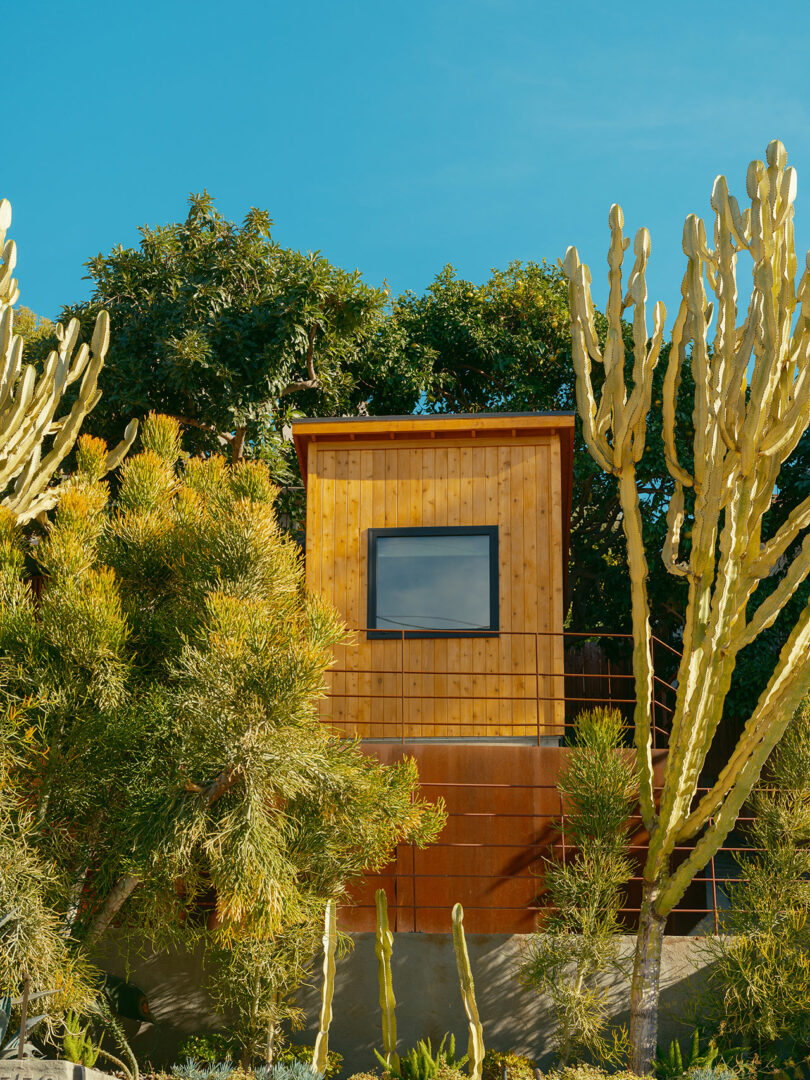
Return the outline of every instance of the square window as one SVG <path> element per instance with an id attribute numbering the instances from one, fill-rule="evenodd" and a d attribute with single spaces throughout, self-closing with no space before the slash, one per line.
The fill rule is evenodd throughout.
<path id="1" fill-rule="evenodd" d="M 459 637 L 492 635 L 498 633 L 498 529 L 494 526 L 458 527 L 369 529 L 368 636 L 378 638 L 397 637 L 404 631 L 407 637 Z"/>

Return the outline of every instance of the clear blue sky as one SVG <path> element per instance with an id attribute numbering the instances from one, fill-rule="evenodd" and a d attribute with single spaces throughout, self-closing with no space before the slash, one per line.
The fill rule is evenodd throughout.
<path id="1" fill-rule="evenodd" d="M 4 103 L 0 195 L 12 200 L 23 303 L 48 316 L 88 293 L 82 262 L 117 243 L 136 244 L 138 226 L 182 219 L 189 191 L 209 188 L 223 214 L 240 220 L 250 204 L 269 209 L 284 245 L 320 250 L 336 264 L 361 270 L 368 281 L 421 292 L 447 261 L 476 282 L 513 259 L 556 259 L 571 242 L 592 265 L 602 301 L 609 204 L 621 202 L 629 228 L 647 225 L 653 234 L 651 297 L 676 302 L 682 270 L 681 230 L 687 212 L 706 214 L 713 177 L 723 171 L 742 197 L 746 164 L 774 137 L 782 138 L 799 173 L 797 240 L 810 245 L 810 10 L 806 3 L 699 2 L 549 3 L 538 0 L 374 0 L 142 0 L 137 4 L 71 0 L 0 0 Z"/>

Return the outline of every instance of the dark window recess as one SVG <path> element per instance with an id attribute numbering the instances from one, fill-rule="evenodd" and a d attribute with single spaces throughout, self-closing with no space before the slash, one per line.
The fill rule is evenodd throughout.
<path id="1" fill-rule="evenodd" d="M 464 527 L 369 529 L 368 637 L 390 638 L 404 634 L 408 637 L 465 637 L 497 634 L 499 627 L 498 596 L 498 530 L 496 526 Z"/>

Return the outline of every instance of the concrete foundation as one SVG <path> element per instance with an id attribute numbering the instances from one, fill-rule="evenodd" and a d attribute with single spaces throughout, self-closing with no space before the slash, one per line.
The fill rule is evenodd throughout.
<path id="1" fill-rule="evenodd" d="M 525 935 L 470 934 L 467 940 L 487 1047 L 512 1051 L 534 1058 L 542 1066 L 553 1057 L 554 1024 L 547 1001 L 518 985 L 515 972 Z M 451 934 L 395 934 L 392 968 L 397 1005 L 398 1046 L 404 1050 L 428 1035 L 436 1046 L 445 1032 L 454 1032 L 459 1053 L 466 1049 L 467 1033 Z M 136 1052 L 159 1064 L 177 1060 L 177 1046 L 187 1035 L 228 1026 L 215 1011 L 203 988 L 205 975 L 199 954 L 175 952 L 149 955 L 125 969 L 110 957 L 107 968 L 130 979 L 146 991 L 158 1025 L 129 1025 Z M 354 950 L 338 963 L 329 1046 L 345 1056 L 346 1074 L 375 1067 L 374 1048 L 382 1046 L 374 934 L 354 934 Z M 700 938 L 665 938 L 662 966 L 661 1042 L 686 1033 L 690 1020 L 696 1020 L 700 991 L 706 976 Z M 296 1042 L 314 1044 L 320 1005 L 319 964 L 311 986 L 303 988 L 299 997 L 307 1017 L 307 1028 L 294 1036 Z M 616 977 L 610 988 L 614 1019 L 620 1023 L 628 1023 L 629 978 Z M 630 966 L 635 939 L 628 937 L 622 941 L 622 954 Z"/>
<path id="2" fill-rule="evenodd" d="M 515 973 L 525 935 L 468 935 L 467 939 L 479 1010 L 484 1027 L 484 1042 L 488 1048 L 519 1053 L 546 1065 L 553 1057 L 554 1024 L 547 1001 L 518 984 Z M 439 934 L 399 934 L 395 936 L 392 964 L 399 1046 L 407 1049 L 426 1036 L 436 1046 L 445 1032 L 454 1033 L 458 1053 L 466 1051 L 467 1031 L 451 935 Z M 356 934 L 354 952 L 338 964 L 334 1003 L 334 1017 L 330 1030 L 330 1047 L 344 1054 L 347 1074 L 375 1066 L 374 1048 L 382 1047 L 374 934 Z M 705 962 L 700 955 L 700 939 L 671 937 L 665 939 L 662 966 L 661 1042 L 690 1030 L 685 1020 L 694 1016 L 700 989 L 705 981 Z M 611 1001 L 616 1022 L 629 1022 L 629 979 L 617 978 L 611 986 Z M 313 1043 L 317 1027 L 319 986 L 302 992 L 301 997 L 309 1022 L 304 1041 Z M 623 938 L 622 955 L 631 964 L 635 938 Z"/>

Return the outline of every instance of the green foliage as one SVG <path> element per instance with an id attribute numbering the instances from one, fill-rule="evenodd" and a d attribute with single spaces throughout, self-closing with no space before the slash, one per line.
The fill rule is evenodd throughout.
<path id="1" fill-rule="evenodd" d="M 566 816 L 559 826 L 571 855 L 563 862 L 545 859 L 543 901 L 552 908 L 539 933 L 532 935 L 525 944 L 518 974 L 524 985 L 550 997 L 556 1020 L 556 1049 L 562 1064 L 586 1054 L 613 1063 L 623 1056 L 626 1039 L 624 1031 L 611 1029 L 604 976 L 612 972 L 625 973 L 619 954 L 619 936 L 623 931 L 620 914 L 632 869 L 628 855 L 630 817 L 637 797 L 636 768 L 631 754 L 623 750 L 623 721 L 617 710 L 596 709 L 580 713 L 575 722 L 574 742 L 558 781 Z"/>
<path id="2" fill-rule="evenodd" d="M 483 1063 L 482 1080 L 536 1080 L 535 1071 L 538 1067 L 536 1062 L 531 1059 L 509 1052 L 501 1052 L 487 1049 Z"/>
<path id="3" fill-rule="evenodd" d="M 179 1057 L 184 1061 L 192 1060 L 202 1066 L 213 1064 L 227 1060 L 235 1060 L 238 1056 L 240 1047 L 238 1038 L 235 1034 L 227 1032 L 212 1032 L 191 1035 L 182 1041 L 178 1048 Z"/>
<path id="4" fill-rule="evenodd" d="M 544 1073 L 545 1080 L 608 1080 L 638 1080 L 637 1074 L 622 1070 L 610 1073 L 606 1072 L 604 1068 L 591 1064 L 580 1063 L 575 1065 L 570 1065 Z"/>
<path id="5" fill-rule="evenodd" d="M 455 1040 L 452 1034 L 445 1034 L 434 1054 L 430 1039 L 420 1040 L 415 1047 L 408 1050 L 405 1054 L 400 1056 L 398 1069 L 388 1064 L 381 1054 L 375 1050 L 376 1057 L 388 1074 L 396 1080 L 436 1080 L 449 1070 L 459 1071 L 468 1060 L 466 1054 L 458 1060 L 455 1055 Z"/>
<path id="6" fill-rule="evenodd" d="M 109 506 L 107 485 L 97 479 L 92 446 L 33 552 L 47 582 L 38 602 L 25 581 L 22 539 L 0 521 L 0 745 L 6 780 L 0 795 L 9 807 L 0 823 L 47 870 L 39 902 L 50 920 L 54 950 L 62 929 L 70 954 L 80 957 L 114 925 L 157 942 L 201 940 L 216 977 L 216 1000 L 235 1015 L 245 1047 L 263 1044 L 269 1025 L 294 1014 L 293 992 L 315 955 L 327 900 L 342 900 L 353 877 L 384 863 L 400 841 L 429 842 L 443 824 L 443 810 L 420 799 L 414 761 L 386 767 L 334 735 L 318 719 L 317 700 L 342 627 L 330 607 L 305 594 L 301 554 L 277 526 L 268 467 L 259 462 L 232 468 L 212 456 L 204 462 L 171 461 L 177 426 L 151 417 L 143 428 L 144 449 L 122 469 L 116 504 Z M 24 957 L 36 956 L 32 936 L 22 951 L 0 958 L 13 985 Z M 11 893 L 20 862 L 0 866 L 0 894 Z"/>
<path id="7" fill-rule="evenodd" d="M 705 939 L 706 958 L 711 960 L 709 994 L 703 1010 L 714 1021 L 720 1040 L 747 1043 L 764 1060 L 774 1060 L 783 1055 L 805 1057 L 810 1049 L 810 848 L 807 843 L 810 836 L 810 700 L 803 702 L 769 761 L 767 776 L 755 791 L 751 801 L 753 820 L 746 830 L 753 850 L 741 860 L 741 881 L 729 885 L 730 908 L 722 912 L 723 935 Z"/>
<path id="8" fill-rule="evenodd" d="M 684 1073 L 684 1080 L 735 1080 L 736 1072 L 723 1063 L 714 1066 L 710 1064 L 706 1065 L 696 1065 L 688 1067 Z"/>
<path id="9" fill-rule="evenodd" d="M 271 237 L 272 222 L 266 212 L 251 208 L 241 225 L 225 220 L 215 209 L 210 194 L 192 195 L 187 220 L 155 228 L 142 227 L 139 248 L 116 247 L 86 263 L 94 286 L 91 300 L 64 310 L 89 326 L 99 308 L 108 308 L 116 330 L 105 370 L 104 396 L 94 417 L 92 432 L 112 441 L 132 416 L 139 417 L 154 409 L 185 419 L 188 444 L 194 451 L 219 451 L 219 435 L 231 441 L 231 449 L 238 459 L 243 449 L 270 462 L 278 478 L 288 472 L 288 449 L 281 443 L 281 419 L 299 409 L 329 414 L 342 411 L 354 381 L 349 371 L 380 318 L 386 294 L 363 283 L 359 272 L 349 273 L 333 265 L 319 253 L 303 253 L 282 247 Z"/>
<path id="10" fill-rule="evenodd" d="M 64 1018 L 64 1032 L 62 1036 L 61 1056 L 67 1060 L 91 1068 L 95 1065 L 98 1059 L 100 1047 L 95 1044 L 90 1036 L 90 1025 L 81 1026 L 79 1014 L 71 1009 Z"/>
<path id="11" fill-rule="evenodd" d="M 16 1058 L 18 1054 L 21 1029 L 21 1019 L 16 1028 L 11 1028 L 11 1020 L 15 1009 L 21 1005 L 22 998 L 13 998 L 9 996 L 0 997 L 0 1059 Z M 45 1014 L 27 1017 L 25 1027 L 26 1038 L 41 1024 L 48 1018 Z M 29 995 L 28 1002 L 51 995 L 52 991 L 42 991 Z M 11 1035 L 7 1036 L 11 1029 Z"/>
<path id="12" fill-rule="evenodd" d="M 695 1069 L 711 1069 L 718 1056 L 718 1047 L 714 1041 L 710 1041 L 705 1051 L 701 1052 L 700 1047 L 700 1031 L 696 1028 L 693 1033 L 686 1059 L 681 1048 L 680 1041 L 676 1038 L 671 1041 L 666 1053 L 659 1047 L 655 1063 L 656 1076 L 661 1080 L 675 1080 L 686 1072 Z"/>
<path id="13" fill-rule="evenodd" d="M 236 1065 L 229 1061 L 204 1063 L 191 1059 L 187 1059 L 181 1063 L 171 1066 L 171 1075 L 179 1080 L 226 1080 L 238 1072 Z"/>
<path id="14" fill-rule="evenodd" d="M 323 1080 L 323 1075 L 309 1062 L 297 1060 L 283 1061 L 275 1063 L 270 1067 L 265 1066 L 257 1068 L 255 1072 L 257 1080 Z"/>
<path id="15" fill-rule="evenodd" d="M 296 1044 L 292 1044 L 282 1048 L 274 1054 L 275 1062 L 282 1063 L 301 1062 L 311 1066 L 313 1051 L 312 1047 Z M 327 1062 L 324 1074 L 325 1080 L 331 1080 L 340 1073 L 343 1062 L 343 1057 L 338 1051 L 329 1050 L 327 1056 Z"/>

